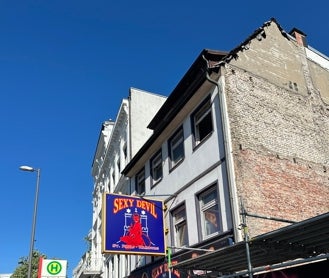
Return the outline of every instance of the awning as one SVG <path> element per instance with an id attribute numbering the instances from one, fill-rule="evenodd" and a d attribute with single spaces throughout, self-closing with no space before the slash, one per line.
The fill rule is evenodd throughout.
<path id="1" fill-rule="evenodd" d="M 311 258 L 329 256 L 329 212 L 313 218 L 308 219 L 253 238 L 248 242 L 249 246 L 249 252 L 247 253 L 246 242 L 239 242 L 234 245 L 207 253 L 196 258 L 190 259 L 180 262 L 173 266 L 174 269 L 215 271 L 223 274 L 227 274 L 244 271 L 248 269 L 248 255 L 253 269 L 260 267 L 265 267 L 299 259 L 303 259 L 307 260 Z"/>

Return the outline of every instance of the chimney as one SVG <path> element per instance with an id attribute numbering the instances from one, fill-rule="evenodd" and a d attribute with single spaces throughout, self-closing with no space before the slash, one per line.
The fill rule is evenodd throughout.
<path id="1" fill-rule="evenodd" d="M 300 29 L 294 28 L 289 32 L 290 35 L 294 37 L 299 45 L 306 47 L 308 46 L 306 39 L 306 34 L 299 30 Z"/>

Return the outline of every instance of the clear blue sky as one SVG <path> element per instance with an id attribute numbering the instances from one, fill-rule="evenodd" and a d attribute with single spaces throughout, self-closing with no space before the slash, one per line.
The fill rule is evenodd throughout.
<path id="1" fill-rule="evenodd" d="M 266 21 L 274 17 L 287 32 L 294 27 L 306 32 L 309 45 L 329 56 L 329 35 L 328 4 L 324 1 L 223 1 L 169 0 L 165 1 L 57 0 L 0 0 L 0 119 L 1 123 L 0 166 L 1 195 L 0 210 L 1 227 L 0 246 L 0 273 L 10 273 L 14 271 L 20 258 L 28 255 L 30 241 L 36 174 L 19 171 L 19 165 L 29 165 L 41 169 L 41 176 L 35 248 L 49 257 L 69 260 L 68 278 L 72 276 L 72 271 L 86 250 L 85 237 L 92 226 L 92 196 L 93 184 L 91 174 L 92 161 L 102 122 L 110 118 L 115 119 L 122 98 L 127 97 L 129 86 L 168 96 L 202 49 L 231 50 L 243 41 Z"/>

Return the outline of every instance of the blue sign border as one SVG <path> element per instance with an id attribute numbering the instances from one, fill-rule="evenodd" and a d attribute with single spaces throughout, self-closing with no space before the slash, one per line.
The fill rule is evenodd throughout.
<path id="1" fill-rule="evenodd" d="M 102 236 L 104 253 L 131 254 L 157 255 L 162 256 L 166 254 L 165 238 L 164 231 L 164 210 L 163 201 L 139 197 L 134 196 L 108 193 L 104 193 L 103 200 L 103 231 Z"/>

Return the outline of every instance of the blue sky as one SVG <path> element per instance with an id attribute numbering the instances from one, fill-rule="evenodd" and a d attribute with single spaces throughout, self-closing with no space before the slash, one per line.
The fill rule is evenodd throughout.
<path id="1" fill-rule="evenodd" d="M 85 237 L 92 226 L 92 196 L 93 184 L 91 174 L 91 166 L 102 121 L 115 118 L 122 98 L 127 98 L 129 86 L 168 96 L 202 49 L 231 50 L 243 41 L 266 21 L 274 17 L 287 32 L 295 27 L 305 32 L 310 46 L 329 56 L 329 20 L 325 1 L 300 1 L 296 4 L 280 0 L 270 2 L 258 1 L 223 1 L 169 0 L 165 1 L 57 0 L 0 0 L 0 119 L 1 123 L 0 166 L 1 195 L 0 210 L 1 227 L 0 248 L 0 273 L 11 273 L 16 269 L 19 258 L 27 256 L 29 249 L 36 178 L 36 173 L 22 172 L 18 166 L 27 165 L 41 169 L 41 174 L 35 248 L 49 257 L 68 260 L 68 277 L 72 277 L 72 271 L 86 250 Z"/>

